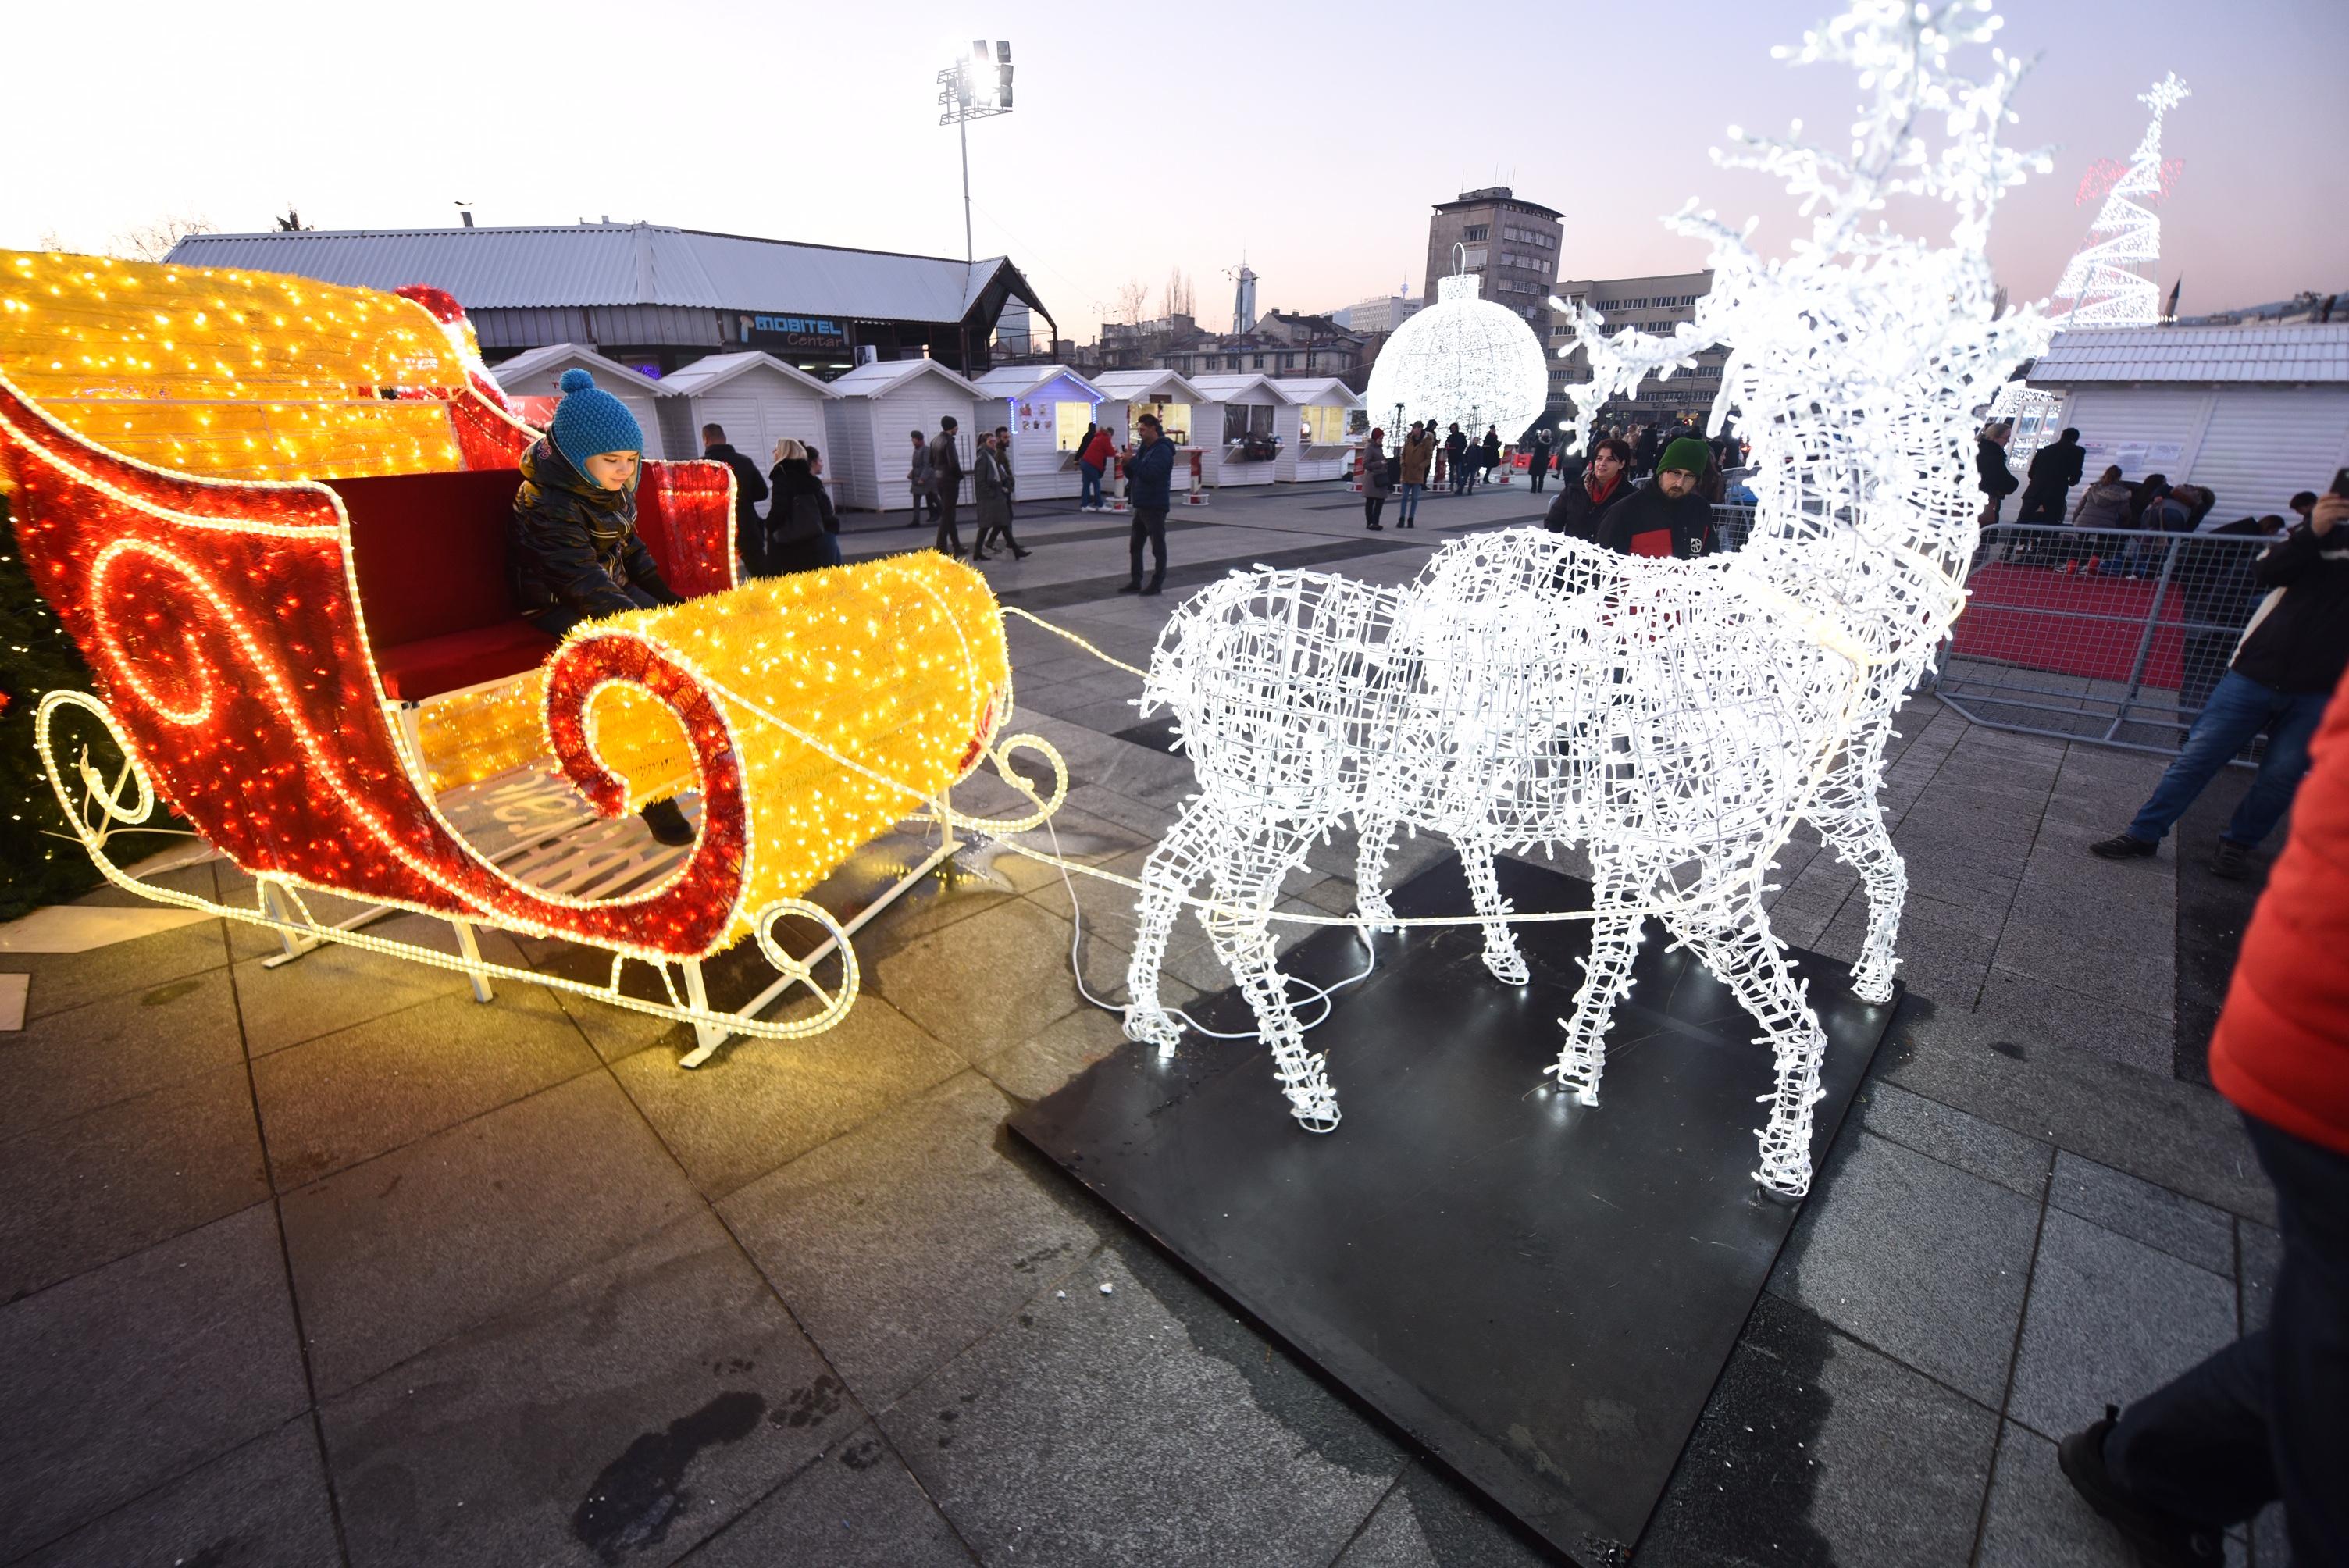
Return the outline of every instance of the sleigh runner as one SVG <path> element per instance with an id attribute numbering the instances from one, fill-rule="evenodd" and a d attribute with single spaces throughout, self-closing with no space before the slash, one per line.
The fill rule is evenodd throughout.
<path id="1" fill-rule="evenodd" d="M 497 978 L 548 985 L 694 1026 L 694 1065 L 731 1035 L 790 1037 L 830 1027 L 855 998 L 854 929 L 957 848 L 948 789 L 990 758 L 1036 809 L 1025 828 L 1055 809 L 1010 773 L 1008 753 L 1043 742 L 1001 735 L 1012 696 L 1001 624 L 981 578 L 940 558 L 911 557 L 745 583 L 735 562 L 733 475 L 720 463 L 646 461 L 637 526 L 683 604 L 594 621 L 557 642 L 515 614 L 504 588 L 503 540 L 521 456 L 536 438 L 486 375 L 460 308 L 436 290 L 389 294 L 302 281 L 55 255 L 0 255 L 0 476 L 27 570 L 91 665 L 98 693 L 49 692 L 39 707 L 36 740 L 66 814 L 105 876 L 142 896 L 274 928 L 288 959 L 330 940 L 467 973 L 482 1001 Z M 253 905 L 217 903 L 133 878 L 109 851 L 109 839 L 150 820 L 166 804 L 254 883 Z M 804 896 L 864 843 L 917 813 L 937 839 L 895 885 L 845 923 Z M 612 955 L 600 982 L 502 965 L 481 957 L 478 926 L 569 941 Z M 777 974 L 773 984 L 732 1011 L 710 1006 L 702 962 L 747 938 Z M 699 797 L 695 841 L 664 850 L 624 814 L 679 793 Z M 398 911 L 448 922 L 455 941 L 444 951 L 365 929 Z M 361 912 L 333 924 L 313 916 L 310 892 L 358 902 Z M 121 749 L 114 776 L 89 759 L 90 719 Z M 760 1015 L 792 988 L 816 1005 L 787 1019 Z M 627 986 L 628 961 L 649 965 L 657 985 Z"/>

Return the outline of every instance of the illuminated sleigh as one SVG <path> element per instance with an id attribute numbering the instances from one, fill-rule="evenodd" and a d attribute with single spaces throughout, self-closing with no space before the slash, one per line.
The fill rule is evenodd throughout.
<path id="1" fill-rule="evenodd" d="M 38 707 L 36 739 L 65 812 L 106 877 L 149 898 L 274 928 L 288 960 L 332 940 L 465 973 L 484 1002 L 494 978 L 547 985 L 695 1026 L 694 1066 L 731 1036 L 795 1037 L 836 1023 L 857 993 L 854 930 L 956 850 L 956 826 L 1012 831 L 1043 820 L 1066 793 L 1060 758 L 1032 736 L 998 740 L 1011 703 L 1009 664 L 995 603 L 978 574 L 931 554 L 744 584 L 733 557 L 733 475 L 723 464 L 647 462 L 638 526 L 685 604 L 591 622 L 558 644 L 515 616 L 505 596 L 502 540 L 520 456 L 535 438 L 484 372 L 460 309 L 436 290 L 392 295 L 283 277 L 0 253 L 0 476 L 27 570 L 88 661 L 101 695 L 52 691 Z M 109 837 L 150 820 L 160 798 L 254 883 L 251 905 L 206 899 L 133 877 L 106 851 Z M 938 830 L 926 855 L 846 924 L 804 895 L 864 843 L 917 812 Z M 612 955 L 600 978 L 515 967 L 483 959 L 475 927 L 564 939 Z M 947 790 L 989 757 L 1035 811 L 1017 821 L 976 823 L 951 810 Z M 712 1007 L 701 962 L 749 937 L 778 978 L 737 1008 Z M 664 850 L 626 812 L 647 800 L 691 791 L 700 799 L 696 841 Z M 96 717 L 126 758 L 110 781 L 80 748 L 61 764 L 59 721 L 72 708 Z M 455 935 L 448 951 L 363 930 L 398 911 L 446 920 Z M 1057 779 L 1045 801 L 1008 765 L 1014 748 L 1037 750 Z M 314 917 L 304 893 L 327 892 L 364 907 L 334 923 Z M 758 1016 L 793 987 L 816 1004 L 781 1020 Z M 647 995 L 624 986 L 631 958 L 658 975 Z"/>

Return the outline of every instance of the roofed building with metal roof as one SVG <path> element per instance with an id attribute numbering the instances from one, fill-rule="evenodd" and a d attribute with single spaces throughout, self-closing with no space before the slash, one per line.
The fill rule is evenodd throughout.
<path id="1" fill-rule="evenodd" d="M 829 378 L 867 357 L 890 360 L 927 356 L 963 374 L 984 373 L 1003 307 L 1015 299 L 1053 320 L 1019 269 L 1003 256 L 970 262 L 638 224 L 206 234 L 183 238 L 168 259 L 184 266 L 295 274 L 326 282 L 388 289 L 425 283 L 446 290 L 465 306 L 491 361 L 555 344 L 591 345 L 606 356 L 656 377 L 714 353 L 757 349 L 803 371 Z"/>
<path id="2" fill-rule="evenodd" d="M 2349 384 L 2349 322 L 2261 325 L 2167 325 L 2141 328 L 2083 329 L 2060 332 L 2027 373 L 2028 384 L 2053 388 L 2091 383 L 2184 383 Z"/>

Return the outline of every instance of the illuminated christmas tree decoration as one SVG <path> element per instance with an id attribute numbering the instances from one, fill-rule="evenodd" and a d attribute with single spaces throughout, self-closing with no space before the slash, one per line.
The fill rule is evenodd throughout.
<path id="1" fill-rule="evenodd" d="M 1373 422 L 1426 420 L 1440 432 L 1454 422 L 1472 436 L 1494 426 L 1505 440 L 1513 440 L 1542 413 L 1547 396 L 1547 366 L 1542 346 L 1526 320 L 1505 306 L 1480 298 L 1481 277 L 1462 273 L 1437 280 L 1438 300 L 1398 326 L 1374 362 L 1364 398 Z"/>
<path id="2" fill-rule="evenodd" d="M 1483 537 L 1442 553 L 1415 583 L 1392 590 L 1299 571 L 1237 573 L 1184 603 L 1161 636 L 1143 698 L 1175 711 L 1202 789 L 1145 866 L 1125 1030 L 1170 1050 L 1179 1037 L 1156 992 L 1173 916 L 1203 879 L 1216 899 L 1203 923 L 1252 1006 L 1294 1117 L 1316 1131 L 1337 1125 L 1336 1090 L 1290 1010 L 1267 929 L 1281 882 L 1313 839 L 1350 818 L 1374 846 L 1400 824 L 1446 834 L 1459 847 L 1495 976 L 1525 976 L 1490 868 L 1494 853 L 1583 842 L 1593 864 L 1592 954 L 1554 1074 L 1561 1088 L 1595 1105 L 1609 1019 L 1627 984 L 1640 920 L 1653 914 L 1737 995 L 1762 1026 L 1776 1071 L 1754 1179 L 1784 1195 L 1806 1192 L 1822 1031 L 1783 959 L 1762 902 L 1768 866 L 1806 816 L 1898 903 L 1899 870 L 1875 809 L 1884 723 L 1963 603 L 1963 577 L 1979 533 L 1970 466 L 1973 408 L 2050 330 L 2035 311 L 1997 316 L 1984 244 L 1997 198 L 2045 160 L 1999 144 L 2021 66 L 2001 55 L 1981 82 L 1950 70 L 1955 46 L 1987 43 L 1998 24 L 1970 0 L 1940 7 L 1869 0 L 1807 36 L 1796 57 L 1849 64 L 1869 95 L 1847 152 L 1757 139 L 1724 163 L 1778 174 L 1814 223 L 1785 261 L 1764 261 L 1735 229 L 1684 211 L 1672 226 L 1712 242 L 1715 285 L 1671 338 L 1604 331 L 1593 312 L 1579 318 L 1593 381 L 1577 389 L 1578 445 L 1600 403 L 1715 345 L 1728 347 L 1712 428 L 1733 412 L 1754 442 L 1757 520 L 1744 550 L 1695 561 L 1644 562 L 1527 529 Z M 1888 197 L 1938 200 L 1952 213 L 1950 242 L 1939 247 L 1890 231 L 1879 219 Z M 1889 946 L 1873 934 L 1857 982 L 1868 995 L 1889 985 Z M 1361 881 L 1375 922 L 1378 865 L 1370 858 Z"/>
<path id="3" fill-rule="evenodd" d="M 2094 171 L 2083 184 L 2083 196 L 2096 190 L 2103 199 L 2086 240 L 2059 277 L 2056 298 L 2072 302 L 2056 307 L 2060 325 L 2121 328 L 2157 325 L 2165 318 L 2157 281 L 2147 273 L 2159 258 L 2159 221 L 2147 203 L 2168 195 L 2178 170 L 2178 160 L 2161 158 L 2160 141 L 2165 115 L 2190 94 L 2174 72 L 2138 98 L 2153 114 L 2130 160 L 2123 166 L 2100 159 L 2099 169 L 2113 169 L 2108 176 Z M 2009 461 L 2019 469 L 2054 438 L 2062 397 L 2012 379 L 2001 387 L 1989 410 L 1989 421 L 2010 425 Z"/>
<path id="4" fill-rule="evenodd" d="M 2165 115 L 2189 96 L 2189 90 L 2173 71 L 2137 98 L 2151 109 L 2150 119 L 2123 173 L 2107 190 L 2083 247 L 2071 258 L 2056 285 L 2054 312 L 2061 327 L 2132 327 L 2157 325 L 2164 318 L 2158 282 L 2141 270 L 2160 257 L 2159 220 L 2148 204 L 2167 193 L 2169 172 L 2160 153 Z"/>

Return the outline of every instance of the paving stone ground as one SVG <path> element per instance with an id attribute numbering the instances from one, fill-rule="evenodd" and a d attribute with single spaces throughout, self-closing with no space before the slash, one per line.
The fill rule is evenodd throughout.
<path id="1" fill-rule="evenodd" d="M 1131 910 L 1009 854 L 982 854 L 863 934 L 867 989 L 845 1024 L 814 1040 L 738 1044 L 697 1073 L 679 1072 L 680 1031 L 527 985 L 477 1006 L 458 977 L 341 950 L 265 969 L 262 934 L 207 922 L 67 957 L 0 954 L 0 970 L 29 972 L 28 1021 L 0 1054 L 0 1563 L 1342 1564 L 1353 1568 L 1541 1563 L 1541 1547 L 1218 1301 L 1005 1130 L 1005 1117 L 1116 1047 L 1119 1029 L 1071 980 L 1071 943 L 1097 995 L 1121 986 Z M 1913 886 L 1901 952 L 1910 994 L 1638 1553 L 1638 1563 L 2104 1564 L 2127 1559 L 2057 1476 L 2053 1439 L 2259 1322 L 2277 1257 L 2271 1202 L 2233 1113 L 2198 1080 L 2218 954 L 2180 923 L 2177 860 L 2106 864 L 2084 849 L 2125 820 L 2159 772 L 2153 758 L 1975 727 L 1928 697 L 1910 705 L 1885 796 Z M 1167 596 L 1125 598 L 1123 519 L 1023 508 L 1028 561 L 988 567 L 1000 595 L 1140 664 L 1179 593 L 1236 565 L 1295 562 L 1398 583 L 1459 531 L 1531 520 L 1540 504 L 1521 489 L 1427 500 L 1420 531 L 1369 534 L 1343 490 L 1284 487 L 1175 514 Z M 1017 619 L 1009 627 L 1025 721 L 1064 751 L 1075 786 L 1056 827 L 1062 851 L 1131 872 L 1188 786 L 1182 761 L 1116 736 L 1137 722 L 1132 678 Z M 1800 835 L 1781 861 L 1775 920 L 1787 939 L 1848 960 L 1864 928 L 1857 879 Z M 1351 841 L 1316 849 L 1291 908 L 1351 908 Z M 1167 966 L 1175 999 L 1226 984 L 1203 943 L 1178 938 Z M 851 557 L 902 548 L 925 536 L 872 517 L 851 519 Z M 2284 1562 L 2272 1519 L 2235 1543 L 2235 1562 Z M 214 862 L 176 873 L 186 887 L 239 894 L 233 872 Z M 1405 842 L 1396 881 L 1444 851 Z"/>

